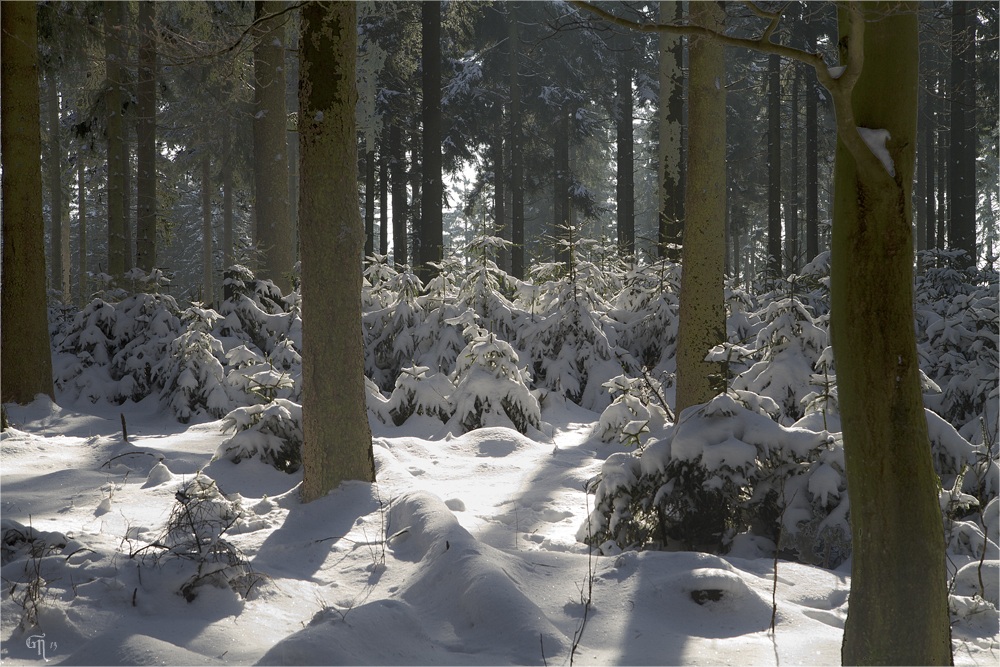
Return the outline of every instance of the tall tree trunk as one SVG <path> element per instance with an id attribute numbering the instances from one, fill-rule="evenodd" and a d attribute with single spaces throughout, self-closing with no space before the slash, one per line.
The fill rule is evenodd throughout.
<path id="1" fill-rule="evenodd" d="M 499 111 L 500 116 L 493 139 L 493 148 L 492 152 L 494 192 L 493 201 L 494 225 L 493 229 L 490 233 L 505 239 L 509 238 L 506 227 L 504 174 L 503 153 L 504 153 L 502 107 L 501 105 Z M 507 250 L 502 248 L 496 259 L 499 268 L 506 270 Z"/>
<path id="2" fill-rule="evenodd" d="M 157 57 L 154 23 L 156 6 L 151 0 L 141 0 L 139 4 L 138 21 L 139 34 L 137 98 L 137 200 L 136 251 L 136 266 L 148 274 L 156 266 L 156 186 L 157 182 L 156 161 L 156 79 Z"/>
<path id="3" fill-rule="evenodd" d="M 223 184 L 223 271 L 227 270 L 235 263 L 234 252 L 233 225 L 233 209 L 232 200 L 233 180 L 231 134 L 230 119 L 226 116 L 223 120 L 222 135 L 222 156 L 221 173 Z M 230 294 L 223 297 L 228 298 Z"/>
<path id="4" fill-rule="evenodd" d="M 405 154 L 402 142 L 402 130 L 394 121 L 390 126 L 389 148 L 390 152 L 391 173 L 393 233 L 393 262 L 400 267 L 407 264 L 407 246 L 406 223 L 408 215 L 407 198 L 407 175 Z"/>
<path id="5" fill-rule="evenodd" d="M 321 498 L 344 480 L 376 481 L 373 451 L 365 399 L 361 301 L 364 230 L 357 206 L 357 151 L 355 109 L 358 97 L 355 74 L 357 51 L 357 5 L 351 2 L 314 3 L 303 6 L 299 95 L 301 113 L 306 122 L 300 124 L 300 231 L 302 242 L 303 459 L 304 471 L 301 494 L 304 503 Z"/>
<path id="6" fill-rule="evenodd" d="M 926 109 L 927 121 L 925 127 L 925 142 L 926 148 L 923 162 L 925 186 L 925 237 L 922 241 L 918 240 L 918 248 L 925 250 L 935 248 L 936 212 L 935 163 L 937 159 L 936 152 L 935 131 L 936 121 L 936 98 L 934 94 L 929 94 L 926 100 Z"/>
<path id="7" fill-rule="evenodd" d="M 659 225 L 658 242 L 661 256 L 674 261 L 680 261 L 680 246 L 682 242 L 684 213 L 683 156 L 682 138 L 683 124 L 683 72 L 682 67 L 683 37 L 661 32 L 659 38 L 659 79 L 660 87 L 659 110 L 659 165 L 658 178 L 660 187 L 659 200 Z M 679 22 L 682 17 L 682 2 L 660 1 L 660 23 Z"/>
<path id="8" fill-rule="evenodd" d="M 799 168 L 798 137 L 799 132 L 798 107 L 799 80 L 797 63 L 793 62 L 791 77 L 791 134 L 790 139 L 791 159 L 790 180 L 785 219 L 785 228 L 786 252 L 788 264 L 788 274 L 795 274 L 798 270 L 798 217 L 799 185 L 798 172 Z"/>
<path id="9" fill-rule="evenodd" d="M 380 214 L 379 254 L 386 257 L 388 253 L 388 160 L 386 154 L 386 147 L 383 139 L 380 146 L 379 155 L 379 190 Z"/>
<path id="10" fill-rule="evenodd" d="M 511 161 L 511 239 L 512 243 L 511 260 L 511 275 L 518 279 L 524 279 L 524 178 L 522 149 L 523 143 L 522 117 L 520 99 L 519 66 L 519 43 L 517 15 L 517 3 L 511 2 L 507 4 L 508 12 L 508 40 L 510 52 L 509 65 Z"/>
<path id="11" fill-rule="evenodd" d="M 809 68 L 806 77 L 806 243 L 806 262 L 811 262 L 819 253 L 818 212 L 819 205 L 818 190 L 818 116 L 817 112 L 818 100 L 818 94 L 816 76 L 813 69 Z M 811 52 L 816 52 L 816 35 L 812 33 L 809 40 Z"/>
<path id="12" fill-rule="evenodd" d="M 685 229 L 682 256 L 682 271 L 676 358 L 677 362 L 676 410 L 678 417 L 684 409 L 710 400 L 725 389 L 720 364 L 704 361 L 710 349 L 726 340 L 724 281 L 726 182 L 726 123 L 725 46 L 706 38 L 689 37 L 689 115 Z M 699 2 L 690 4 L 691 23 L 719 31 L 725 29 L 725 12 L 718 2 Z"/>
<path id="13" fill-rule="evenodd" d="M 633 119 L 632 66 L 632 55 L 634 48 L 629 43 L 628 50 L 621 54 L 621 60 L 617 74 L 617 102 L 618 120 L 616 124 L 617 156 L 617 177 L 616 182 L 618 243 L 623 255 L 630 257 L 635 256 L 635 209 L 634 186 L 634 142 Z"/>
<path id="14" fill-rule="evenodd" d="M 118 32 L 120 24 L 119 11 L 122 4 L 111 0 L 104 0 L 104 18 L 107 89 L 105 97 L 107 113 L 107 143 L 108 185 L 107 189 L 108 209 L 108 273 L 121 285 L 125 269 L 125 245 L 123 135 L 121 82 L 122 78 L 120 38 Z"/>
<path id="15" fill-rule="evenodd" d="M 201 158 L 201 188 L 203 224 L 202 228 L 203 240 L 202 256 L 203 270 L 203 295 L 202 300 L 206 307 L 211 307 L 214 302 L 213 267 L 212 257 L 213 253 L 212 224 L 211 197 L 211 163 L 209 153 L 206 149 Z"/>
<path id="16" fill-rule="evenodd" d="M 123 198 L 124 238 L 124 269 L 126 273 L 132 270 L 134 266 L 131 202 L 131 174 L 132 170 L 129 126 L 123 122 L 123 140 L 122 144 L 123 154 Z"/>
<path id="17" fill-rule="evenodd" d="M 3 361 L 0 383 L 0 401 L 24 404 L 33 401 L 39 392 L 54 398 L 53 378 L 47 316 L 44 220 L 42 210 L 42 184 L 36 5 L 28 2 L 0 2 L 0 97 L 3 101 L 3 112 L 0 116 L 0 142 L 2 146 L 2 207 L 2 283 L 0 287 L 0 355 Z"/>
<path id="18" fill-rule="evenodd" d="M 780 72 L 781 56 L 770 54 L 768 60 L 768 246 L 768 272 L 772 278 L 780 276 L 782 264 L 781 227 L 781 127 Z"/>
<path id="19" fill-rule="evenodd" d="M 292 237 L 289 215 L 289 172 L 286 136 L 285 63 L 285 40 L 284 17 L 264 21 L 254 29 L 259 41 L 255 50 L 254 66 L 255 70 L 254 169 L 256 181 L 257 245 L 262 260 L 257 271 L 260 275 L 271 280 L 285 293 L 291 292 L 291 273 L 293 266 Z M 255 21 L 285 9 L 285 0 L 255 0 Z"/>
<path id="20" fill-rule="evenodd" d="M 433 0 L 421 2 L 422 49 L 422 90 L 423 160 L 421 172 L 421 216 L 419 229 L 414 231 L 419 243 L 416 254 L 419 259 L 419 274 L 425 281 L 437 274 L 437 270 L 430 266 L 430 262 L 440 262 L 443 257 L 443 232 L 442 205 L 443 193 L 441 144 L 443 137 L 441 99 L 441 2 Z"/>
<path id="21" fill-rule="evenodd" d="M 949 238 L 951 249 L 964 250 L 968 256 L 960 264 L 961 268 L 975 265 L 976 255 L 974 171 L 968 165 L 975 160 L 970 147 L 970 132 L 967 117 L 973 110 L 971 90 L 972 82 L 968 74 L 967 58 L 970 46 L 967 9 L 970 3 L 955 1 L 952 5 L 951 71 L 952 88 L 950 129 L 951 137 L 950 181 L 949 186 L 950 199 Z"/>
<path id="22" fill-rule="evenodd" d="M 81 148 L 77 153 L 78 187 L 78 230 L 79 252 L 78 261 L 79 287 L 79 304 L 82 309 L 85 305 L 89 294 L 87 266 L 87 222 L 85 176 L 85 159 L 86 151 Z"/>
<path id="23" fill-rule="evenodd" d="M 915 156 L 918 91 L 918 3 L 908 3 L 895 12 L 896 3 L 865 3 L 863 30 L 864 65 L 851 96 L 839 104 L 853 111 L 853 118 L 838 117 L 831 278 L 831 333 L 836 359 L 847 477 L 850 495 L 853 554 L 850 607 L 844 627 L 842 664 L 951 664 L 951 650 L 943 527 L 922 399 L 913 318 L 913 252 L 911 196 Z M 859 140 L 854 126 L 887 130 L 891 137 L 885 145 L 895 169 L 892 176 Z M 842 8 L 841 35 L 847 34 L 845 12 Z M 849 38 L 861 37 L 855 29 Z"/>
<path id="24" fill-rule="evenodd" d="M 47 78 L 47 93 L 49 136 L 49 166 L 51 219 L 52 259 L 50 283 L 52 289 L 62 290 L 62 301 L 67 302 L 70 296 L 69 279 L 69 262 L 68 225 L 63 224 L 62 186 L 61 178 L 62 168 L 62 151 L 60 137 L 61 131 L 59 99 L 55 72 L 50 72 Z"/>
<path id="25" fill-rule="evenodd" d="M 560 108 L 554 127 L 553 222 L 552 235 L 555 240 L 553 261 L 560 263 L 568 263 L 571 258 L 571 251 L 566 245 L 570 238 L 571 213 L 570 208 L 570 185 L 569 142 L 570 126 L 569 113 L 566 108 Z"/>
<path id="26" fill-rule="evenodd" d="M 366 171 L 365 184 L 365 233 L 364 256 L 369 258 L 374 252 L 374 232 L 375 210 L 376 180 L 376 160 L 375 145 L 366 145 L 365 167 Z"/>

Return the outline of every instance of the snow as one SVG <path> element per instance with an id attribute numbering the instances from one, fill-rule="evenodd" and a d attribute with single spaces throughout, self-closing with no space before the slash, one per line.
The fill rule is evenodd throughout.
<path id="1" fill-rule="evenodd" d="M 859 127 L 857 129 L 865 142 L 875 155 L 882 163 L 890 177 L 895 177 L 894 163 L 886 147 L 886 142 L 892 138 L 889 131 L 885 129 L 871 129 Z"/>
<path id="2" fill-rule="evenodd" d="M 581 489 L 602 468 L 614 470 L 628 448 L 600 440 L 599 415 L 552 396 L 540 406 L 545 432 L 493 426 L 459 434 L 435 417 L 416 414 L 399 427 L 372 419 L 378 483 L 346 482 L 323 498 L 303 506 L 297 493 L 302 473 L 284 474 L 254 458 L 239 462 L 212 456 L 233 433 L 223 420 L 181 425 L 151 397 L 141 402 L 57 404 L 42 396 L 27 406 L 6 405 L 12 426 L 2 437 L 3 527 L 27 533 L 52 554 L 38 561 L 48 583 L 35 628 L 18 629 L 21 611 L 5 584 L 0 656 L 8 664 L 231 664 L 567 664 L 577 630 L 586 622 L 574 661 L 583 664 L 838 664 L 850 582 L 848 565 L 833 571 L 784 560 L 778 563 L 776 633 L 769 633 L 774 566 L 764 539 L 738 535 L 729 557 L 690 552 L 636 551 L 592 553 L 576 538 L 594 499 Z M 246 601 L 228 587 L 200 586 L 190 602 L 176 591 L 194 572 L 194 562 L 163 559 L 156 564 L 135 554 L 162 536 L 178 493 L 198 474 L 217 485 L 216 507 L 239 507 L 240 520 L 220 537 L 244 554 L 254 572 L 266 575 Z M 715 444 L 674 437 L 675 455 L 699 453 L 735 465 L 752 456 L 750 444 L 766 437 L 785 448 L 808 436 L 801 427 L 765 426 L 766 416 L 746 412 L 744 432 L 724 432 L 738 406 L 721 398 L 707 410 L 718 422 Z M 995 611 L 975 606 L 979 579 L 971 559 L 960 562 L 952 606 L 972 620 L 955 633 L 956 664 L 994 664 L 999 636 Z M 811 495 L 837 497 L 839 476 L 824 462 L 808 481 Z M 29 559 L 15 554 L 3 572 L 13 582 Z M 998 585 L 995 561 L 981 573 L 991 591 Z M 130 439 L 122 442 L 119 412 L 126 415 Z"/>

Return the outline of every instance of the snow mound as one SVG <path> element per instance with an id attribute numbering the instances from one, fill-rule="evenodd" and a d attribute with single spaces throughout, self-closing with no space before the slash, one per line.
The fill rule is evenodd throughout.
<path id="1" fill-rule="evenodd" d="M 124 636 L 113 631 L 97 637 L 58 663 L 64 665 L 220 665 L 225 663 L 219 660 L 144 634 L 132 634 Z"/>
<path id="2" fill-rule="evenodd" d="M 346 611 L 329 607 L 318 613 L 307 627 L 282 640 L 263 656 L 259 664 L 462 664 L 499 662 L 540 663 L 539 636 L 543 638 L 546 652 L 557 653 L 567 648 L 565 636 L 552 624 L 539 607 L 524 595 L 524 562 L 477 541 L 457 520 L 443 501 L 426 492 L 412 492 L 394 502 L 389 520 L 399 538 L 388 542 L 395 559 L 417 563 L 405 584 L 389 599 L 378 600 Z M 504 646 L 504 653 L 485 660 L 483 654 Z"/>

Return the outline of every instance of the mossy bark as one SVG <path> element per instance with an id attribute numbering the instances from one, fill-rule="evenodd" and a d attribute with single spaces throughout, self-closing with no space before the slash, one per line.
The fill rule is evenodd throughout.
<path id="1" fill-rule="evenodd" d="M 689 49 L 689 120 L 687 178 L 685 199 L 686 215 L 682 260 L 683 264 L 678 325 L 676 410 L 678 417 L 685 408 L 708 401 L 721 391 L 720 364 L 703 361 L 711 348 L 725 341 L 724 275 L 726 180 L 725 154 L 726 144 L 725 71 L 725 46 L 709 38 L 691 37 Z M 691 22 L 720 31 L 724 27 L 725 13 L 717 2 L 691 3 Z"/>
<path id="2" fill-rule="evenodd" d="M 659 116 L 659 170 L 658 175 L 660 184 L 658 241 L 660 249 L 660 256 L 675 261 L 680 261 L 680 246 L 682 242 L 684 211 L 684 193 L 682 151 L 683 111 L 683 72 L 682 67 L 683 37 L 662 32 L 659 36 L 659 81 L 660 85 Z M 660 23 L 679 21 L 682 17 L 682 2 L 660 1 Z"/>
<path id="3" fill-rule="evenodd" d="M 154 31 L 155 3 L 148 0 L 143 0 L 139 2 L 138 23 L 139 40 L 138 59 L 137 103 L 138 109 L 136 158 L 137 170 L 136 266 L 148 273 L 156 266 L 156 145 L 156 77 L 157 55 Z"/>
<path id="4" fill-rule="evenodd" d="M 891 12 L 896 3 L 864 3 L 864 65 L 852 95 L 854 121 L 859 127 L 888 130 L 891 136 L 886 146 L 893 162 L 894 176 L 867 155 L 850 152 L 842 135 L 857 129 L 840 125 L 836 161 L 831 280 L 831 332 L 837 366 L 839 397 L 851 507 L 853 551 L 851 593 L 842 649 L 843 664 L 951 664 L 951 649 L 942 522 L 919 381 L 919 370 L 913 323 L 913 251 L 911 198 L 917 125 L 918 65 L 918 20 L 915 6 Z"/>
<path id="5" fill-rule="evenodd" d="M 3 112 L 0 116 L 0 140 L 3 146 L 2 159 L 3 237 L 2 266 L 3 280 L 0 289 L 0 356 L 3 360 L 0 384 L 0 400 L 27 404 L 40 392 L 54 398 L 50 345 L 47 318 L 44 223 L 42 211 L 42 186 L 36 7 L 34 2 L 3 2 L 0 7 L 0 97 L 3 101 Z"/>
<path id="6" fill-rule="evenodd" d="M 104 0 L 104 20 L 107 86 L 106 92 L 107 134 L 107 145 L 108 257 L 107 272 L 121 286 L 125 271 L 125 249 L 124 172 L 123 154 L 124 150 L 124 126 L 122 120 L 122 94 L 121 90 L 122 70 L 121 38 L 118 33 L 120 28 L 119 3 L 111 0 Z"/>
<path id="7" fill-rule="evenodd" d="M 355 76 L 357 5 L 350 2 L 316 2 L 302 7 L 299 96 L 300 110 L 300 231 L 302 262 L 304 475 L 301 494 L 305 503 L 322 497 L 344 480 L 375 481 L 372 443 L 365 398 L 361 316 L 362 258 L 365 234 L 357 202 L 357 151 L 355 109 L 358 96 Z"/>

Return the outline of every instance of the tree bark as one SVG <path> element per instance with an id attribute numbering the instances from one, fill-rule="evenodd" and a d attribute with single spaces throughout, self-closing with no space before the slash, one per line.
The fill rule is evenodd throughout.
<path id="1" fill-rule="evenodd" d="M 292 237 L 289 215 L 289 184 L 288 151 L 286 139 L 285 60 L 285 39 L 284 18 L 264 20 L 254 31 L 259 40 L 255 52 L 254 64 L 255 72 L 254 166 L 256 186 L 257 247 L 261 257 L 257 272 L 263 277 L 272 280 L 285 294 L 291 291 L 291 273 L 293 266 Z M 274 14 L 285 8 L 284 0 L 257 0 L 255 6 L 255 20 Z"/>
<path id="2" fill-rule="evenodd" d="M 407 264 L 407 246 L 406 223 L 408 214 L 406 185 L 407 181 L 406 159 L 402 143 L 402 132 L 397 123 L 393 122 L 390 126 L 389 148 L 390 152 L 391 174 L 393 233 L 393 259 L 398 268 Z"/>
<path id="3" fill-rule="evenodd" d="M 386 257 L 388 253 L 388 160 L 386 154 L 386 147 L 383 139 L 381 142 L 379 153 L 379 189 L 380 213 L 379 254 Z"/>
<path id="4" fill-rule="evenodd" d="M 129 126 L 123 122 L 122 160 L 123 168 L 123 193 L 122 200 L 124 240 L 124 269 L 126 273 L 134 269 L 133 241 L 131 207 L 131 173 L 132 169 L 129 130 Z"/>
<path id="5" fill-rule="evenodd" d="M 791 90 L 791 122 L 790 139 L 791 159 L 790 180 L 785 219 L 785 230 L 786 252 L 789 274 L 796 274 L 798 270 L 798 256 L 799 252 L 798 243 L 799 161 L 799 140 L 798 103 L 799 81 L 797 62 L 792 61 Z"/>
<path id="6" fill-rule="evenodd" d="M 660 88 L 659 111 L 659 231 L 658 238 L 661 256 L 676 262 L 680 260 L 684 218 L 683 153 L 682 141 L 683 123 L 683 73 L 682 69 L 683 37 L 663 32 L 659 36 L 659 76 Z M 662 1 L 660 5 L 660 22 L 679 22 L 682 17 L 682 2 Z"/>
<path id="7" fill-rule="evenodd" d="M 419 259 L 419 275 L 425 282 L 438 273 L 429 263 L 440 262 L 443 257 L 443 238 L 442 197 L 443 193 L 441 144 L 442 140 L 441 75 L 441 2 L 434 0 L 421 2 L 422 52 L 422 90 L 423 160 L 421 172 L 421 215 L 419 229 L 415 230 L 419 243 L 416 254 Z"/>
<path id="8" fill-rule="evenodd" d="M 554 134 L 553 185 L 553 216 L 552 235 L 555 240 L 553 261 L 559 263 L 568 263 L 571 258 L 571 251 L 566 245 L 570 238 L 571 213 L 570 208 L 570 183 L 569 141 L 570 127 L 569 112 L 564 106 L 557 111 L 557 118 L 553 127 Z"/>
<path id="9" fill-rule="evenodd" d="M 355 109 L 358 97 L 355 75 L 357 47 L 357 5 L 351 2 L 315 2 L 302 7 L 302 25 L 299 100 L 303 121 L 300 125 L 300 232 L 302 240 L 303 450 L 304 473 L 301 494 L 305 503 L 322 497 L 345 480 L 375 481 L 373 451 L 365 398 L 361 315 L 362 261 L 364 230 L 357 204 L 357 150 Z"/>
<path id="10" fill-rule="evenodd" d="M 836 357 L 853 541 L 851 595 L 842 648 L 842 664 L 948 664 L 952 661 L 942 521 L 922 399 L 913 320 L 913 253 L 911 195 L 915 156 L 918 83 L 918 20 L 915 2 L 894 11 L 895 3 L 865 3 L 863 30 L 864 65 L 852 94 L 853 122 L 838 115 L 831 281 L 831 334 Z M 849 150 L 844 133 L 857 131 L 853 126 L 888 130 L 891 137 L 886 146 L 894 167 L 894 177 L 863 147 Z M 842 9 L 841 34 L 847 33 Z"/>
<path id="11" fill-rule="evenodd" d="M 806 263 L 811 262 L 819 253 L 818 212 L 819 207 L 818 188 L 818 92 L 815 72 L 810 67 L 806 77 L 806 247 Z M 809 42 L 810 50 L 816 52 L 816 34 L 811 32 Z"/>
<path id="12" fill-rule="evenodd" d="M 206 307 L 211 307 L 214 302 L 213 267 L 212 257 L 213 253 L 211 195 L 211 162 L 209 153 L 206 149 L 201 158 L 201 183 L 202 215 L 203 223 L 202 227 L 203 243 L 202 251 L 203 275 L 203 291 L 202 300 Z"/>
<path id="13" fill-rule="evenodd" d="M 520 95 L 519 70 L 520 44 L 518 35 L 517 4 L 511 1 L 508 5 L 508 39 L 510 52 L 509 75 L 510 98 L 511 186 L 511 275 L 520 280 L 524 279 L 524 178 L 522 149 L 523 145 L 523 134 Z"/>
<path id="14" fill-rule="evenodd" d="M 54 398 L 52 367 L 47 315 L 44 221 L 42 211 L 42 183 L 36 4 L 27 2 L 0 2 L 0 97 L 3 101 L 3 112 L 0 116 L 0 142 L 2 146 L 2 197 L 3 205 L 2 228 L 2 284 L 0 288 L 0 353 L 3 363 L 0 379 L 0 401 L 23 404 L 33 401 L 40 392 Z"/>
<path id="15" fill-rule="evenodd" d="M 949 234 L 950 248 L 965 251 L 968 255 L 959 267 L 963 268 L 974 265 L 976 260 L 975 206 L 975 187 L 974 168 L 968 165 L 976 160 L 971 148 L 971 132 L 966 118 L 973 110 L 972 82 L 968 74 L 967 58 L 970 47 L 968 13 L 969 2 L 954 2 L 952 7 L 951 66 L 951 109 L 950 130 L 951 138 L 950 181 L 949 185 L 950 199 Z"/>
<path id="16" fill-rule="evenodd" d="M 157 182 L 156 161 L 156 78 L 157 58 L 156 43 L 153 30 L 156 7 L 155 2 L 143 0 L 139 2 L 138 22 L 139 44 L 138 56 L 137 107 L 137 214 L 136 237 L 136 266 L 148 274 L 156 266 L 156 186 Z"/>
<path id="17" fill-rule="evenodd" d="M 771 278 L 779 277 L 782 273 L 781 230 L 781 160 L 780 75 L 781 57 L 772 53 L 768 59 L 768 244 L 768 271 Z"/>
<path id="18" fill-rule="evenodd" d="M 63 302 L 67 302 L 70 296 L 69 275 L 69 226 L 63 224 L 62 183 L 61 179 L 62 167 L 62 151 L 60 137 L 61 131 L 59 101 L 55 72 L 50 72 L 47 78 L 47 93 L 49 136 L 49 170 L 51 205 L 52 261 L 50 284 L 53 289 L 61 290 Z"/>
<path id="19" fill-rule="evenodd" d="M 492 157 L 493 167 L 493 182 L 494 186 L 493 201 L 494 224 L 491 233 L 509 240 L 505 211 L 504 153 L 502 105 L 499 110 L 500 119 L 497 124 L 496 131 L 493 141 Z M 501 249 L 496 260 L 498 267 L 505 271 L 507 266 L 507 249 Z"/>
<path id="20" fill-rule="evenodd" d="M 222 157 L 221 172 L 223 188 L 223 272 L 227 271 L 235 263 L 233 229 L 233 208 L 232 201 L 233 179 L 230 118 L 226 117 L 222 121 Z M 225 294 L 223 298 L 227 298 L 230 296 Z"/>
<path id="21" fill-rule="evenodd" d="M 677 366 L 676 415 L 691 406 L 706 402 L 725 389 L 720 364 L 704 361 L 710 349 L 726 340 L 724 282 L 726 179 L 726 136 L 725 47 L 711 39 L 691 36 L 689 43 L 689 114 L 685 229 L 682 253 L 682 271 L 676 360 Z M 718 2 L 700 2 L 690 4 L 691 23 L 717 30 L 724 30 L 725 12 Z"/>
<path id="22" fill-rule="evenodd" d="M 632 80 L 632 52 L 634 48 L 626 41 L 622 39 L 623 45 L 630 49 L 622 53 L 617 76 L 617 93 L 618 121 L 616 125 L 617 155 L 617 177 L 616 182 L 618 241 L 622 254 L 627 257 L 634 256 L 635 248 L 634 156 L 633 105 Z"/>
<path id="23" fill-rule="evenodd" d="M 369 258 L 374 252 L 374 232 L 375 210 L 376 180 L 376 155 L 374 145 L 366 145 L 365 168 L 365 235 L 364 256 Z"/>
<path id="24" fill-rule="evenodd" d="M 79 304 L 82 309 L 85 305 L 89 294 L 87 264 L 87 222 L 85 178 L 85 150 L 81 148 L 77 153 L 78 185 L 78 235 L 79 247 L 78 266 L 79 282 L 78 286 L 79 292 Z"/>
<path id="25" fill-rule="evenodd" d="M 118 284 L 122 284 L 125 268 L 125 245 L 123 135 L 121 79 L 121 50 L 118 32 L 119 26 L 119 3 L 112 0 L 104 0 L 104 18 L 107 88 L 105 99 L 107 114 L 107 163 L 108 167 L 107 186 L 108 212 L 108 273 Z"/>

